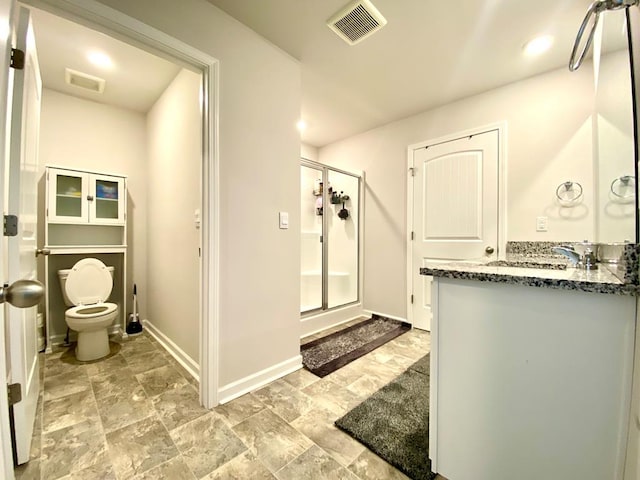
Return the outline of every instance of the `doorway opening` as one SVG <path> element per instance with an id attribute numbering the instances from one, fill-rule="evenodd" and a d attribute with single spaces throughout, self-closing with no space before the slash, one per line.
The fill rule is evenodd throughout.
<path id="1" fill-rule="evenodd" d="M 195 354 L 190 354 L 197 370 L 193 369 L 199 378 L 201 403 L 209 409 L 217 404 L 217 288 L 218 249 L 217 178 L 217 101 L 218 67 L 215 59 L 133 19 L 94 2 L 66 2 L 56 8 L 38 1 L 28 2 L 24 5 L 31 9 L 43 8 L 45 12 L 100 32 L 108 37 L 116 37 L 125 42 L 174 60 L 182 70 L 196 76 L 196 100 L 198 140 L 190 145 L 191 158 L 197 157 L 194 170 L 196 174 L 190 177 L 189 189 L 197 193 L 196 204 L 189 209 L 188 222 L 197 239 L 195 246 L 190 253 L 196 259 L 193 279 L 195 299 L 191 299 L 196 320 L 188 335 L 196 339 Z M 175 185 L 167 184 L 155 177 L 154 185 L 167 188 L 155 192 L 156 198 L 169 197 Z M 165 341 L 171 347 L 180 346 L 182 338 L 172 339 L 167 335 Z M 140 222 L 134 225 L 128 242 L 135 242 L 135 229 L 144 226 Z M 50 97 L 61 99 L 65 95 L 52 89 Z M 138 175 L 139 186 L 145 187 L 146 176 Z M 162 128 L 161 121 L 156 121 L 157 136 L 161 136 Z M 135 275 L 136 262 L 131 262 L 130 266 Z M 145 255 L 145 249 L 139 249 L 138 255 Z M 61 155 L 57 164 L 65 163 Z M 154 238 L 149 238 L 148 244 L 153 245 Z M 84 138 L 77 136 L 76 141 L 81 142 Z M 174 265 L 174 270 L 180 272 L 179 266 Z M 117 142 L 119 138 L 111 138 L 111 142 Z M 172 277 L 166 277 L 170 286 Z M 183 150 L 180 158 L 185 159 Z M 45 160 L 42 165 L 53 161 Z M 159 341 L 163 340 L 157 331 Z M 155 274 L 159 279 L 164 275 Z M 132 208 L 137 206 L 131 201 Z"/>

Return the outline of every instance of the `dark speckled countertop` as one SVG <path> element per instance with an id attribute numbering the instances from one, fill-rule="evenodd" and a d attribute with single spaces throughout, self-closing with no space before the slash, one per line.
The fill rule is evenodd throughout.
<path id="1" fill-rule="evenodd" d="M 620 252 L 617 263 L 600 263 L 597 270 L 587 270 L 571 267 L 565 257 L 553 253 L 552 248 L 559 242 L 508 242 L 506 246 L 506 260 L 466 262 L 433 262 L 420 269 L 420 274 L 429 276 L 519 285 L 577 291 L 623 295 L 640 295 L 640 287 L 638 268 L 640 256 L 640 244 L 625 243 Z"/>
<path id="2" fill-rule="evenodd" d="M 438 263 L 420 269 L 420 274 L 438 277 L 473 280 L 489 282 L 521 285 L 588 292 L 624 295 L 636 295 L 640 293 L 640 289 L 638 285 L 626 283 L 621 280 L 609 270 L 606 266 L 602 265 L 596 270 L 583 270 L 570 267 L 565 269 L 536 268 L 507 266 L 495 266 L 479 263 Z"/>

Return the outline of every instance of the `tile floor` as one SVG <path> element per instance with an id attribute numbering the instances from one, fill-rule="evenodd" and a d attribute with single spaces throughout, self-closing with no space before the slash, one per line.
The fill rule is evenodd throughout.
<path id="1" fill-rule="evenodd" d="M 199 406 L 197 384 L 154 339 L 145 334 L 133 337 L 104 360 L 89 364 L 78 364 L 67 350 L 41 357 L 41 391 L 30 462 L 16 469 L 16 479 L 68 480 L 181 479 L 303 480 L 340 479 L 359 480 L 408 478 L 372 453 L 365 447 L 333 426 L 334 421 L 395 377 L 430 350 L 429 333 L 414 329 L 322 379 L 305 370 L 300 370 L 242 397 L 209 411 Z M 304 339 L 308 341 L 336 330 L 335 328 Z"/>

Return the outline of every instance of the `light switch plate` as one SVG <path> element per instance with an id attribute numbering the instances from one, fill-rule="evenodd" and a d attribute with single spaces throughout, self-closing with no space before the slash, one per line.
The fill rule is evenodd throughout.
<path id="1" fill-rule="evenodd" d="M 289 225 L 289 217 L 288 212 L 279 212 L 279 228 L 282 229 L 288 229 Z"/>
<path id="2" fill-rule="evenodd" d="M 195 228 L 198 229 L 201 227 L 201 218 L 200 209 L 196 209 L 194 213 L 194 220 Z"/>

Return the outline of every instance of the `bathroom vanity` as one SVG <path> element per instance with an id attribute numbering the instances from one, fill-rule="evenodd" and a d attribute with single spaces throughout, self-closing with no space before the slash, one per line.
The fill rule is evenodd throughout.
<path id="1" fill-rule="evenodd" d="M 114 283 L 110 301 L 118 304 L 119 314 L 110 329 L 111 333 L 118 331 L 126 336 L 126 304 L 127 234 L 126 217 L 127 201 L 126 176 L 47 166 L 43 178 L 44 202 L 44 246 L 37 252 L 45 257 L 44 266 L 46 290 L 45 301 L 45 316 L 47 353 L 51 352 L 52 345 L 62 343 L 66 334 L 64 314 L 66 307 L 63 300 L 58 275 L 59 270 L 70 268 L 81 259 L 89 257 L 97 258 L 105 264 L 115 268 Z"/>
<path id="2" fill-rule="evenodd" d="M 591 480 L 622 479 L 631 395 L 635 331 L 637 286 L 617 277 L 605 265 L 594 271 L 573 269 L 524 268 L 507 264 L 441 264 L 421 269 L 422 275 L 434 276 L 432 303 L 430 421 L 429 454 L 435 471 L 452 480 L 537 479 L 541 477 Z"/>

